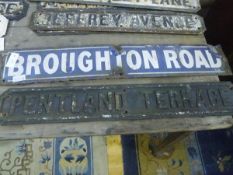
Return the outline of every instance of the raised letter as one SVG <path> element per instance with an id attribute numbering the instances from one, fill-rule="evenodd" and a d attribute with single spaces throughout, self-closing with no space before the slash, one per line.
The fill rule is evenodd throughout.
<path id="1" fill-rule="evenodd" d="M 170 107 L 170 105 L 169 92 L 165 90 L 159 90 L 155 93 L 158 105 L 158 108 L 163 109 L 169 109 Z"/>
<path id="2" fill-rule="evenodd" d="M 113 21 L 114 21 L 116 26 L 118 27 L 120 18 L 121 18 L 121 15 L 119 14 L 113 14 L 112 17 L 113 17 Z"/>
<path id="3" fill-rule="evenodd" d="M 100 14 L 100 25 L 106 26 L 107 24 L 108 26 L 109 21 L 108 17 L 110 17 L 106 14 Z"/>
<path id="4" fill-rule="evenodd" d="M 88 24 L 91 26 L 96 26 L 97 24 L 97 15 L 95 14 L 89 14 Z"/>
<path id="5" fill-rule="evenodd" d="M 146 15 L 140 15 L 140 17 L 139 15 L 140 19 L 144 26 L 147 26 L 149 21 L 149 17 Z"/>
<path id="6" fill-rule="evenodd" d="M 163 19 L 163 23 L 165 27 L 172 28 L 174 27 L 173 23 L 172 16 L 164 16 Z"/>

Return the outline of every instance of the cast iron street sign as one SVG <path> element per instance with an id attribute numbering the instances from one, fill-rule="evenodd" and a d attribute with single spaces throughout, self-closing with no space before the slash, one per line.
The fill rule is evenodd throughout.
<path id="1" fill-rule="evenodd" d="M 203 33 L 205 29 L 203 21 L 201 17 L 197 15 L 188 14 L 166 13 L 162 12 L 134 11 L 117 10 L 109 9 L 82 9 L 80 10 L 76 9 L 64 10 L 58 9 L 60 10 L 44 10 L 33 13 L 32 18 L 31 24 L 31 28 L 36 31 L 42 33 L 47 31 L 50 35 L 55 31 L 66 33 L 93 32 L 126 32 L 167 33 L 196 34 Z"/>
<path id="2" fill-rule="evenodd" d="M 146 85 L 127 85 L 105 86 L 83 87 L 40 88 L 10 89 L 0 96 L 0 124 L 4 125 L 17 124 L 69 122 L 93 121 L 128 120 L 153 119 L 161 118 L 188 117 L 223 116 L 233 114 L 233 92 L 231 83 L 187 83 L 183 84 L 168 84 Z"/>
<path id="3" fill-rule="evenodd" d="M 82 4 L 72 3 L 68 3 L 52 2 L 40 2 L 38 5 L 38 9 L 64 9 L 62 10 L 67 9 L 80 9 L 101 8 L 101 9 L 106 8 L 112 8 L 112 7 L 100 5 Z"/>
<path id="4" fill-rule="evenodd" d="M 198 74 L 230 74 L 230 69 L 225 57 L 221 53 L 218 49 L 212 46 L 204 45 L 136 45 L 134 46 L 100 46 L 88 47 L 70 48 L 56 49 L 34 50 L 22 50 L 9 52 L 2 55 L 5 60 L 3 65 L 2 81 L 6 83 L 20 83 L 45 81 L 76 80 L 84 79 L 115 78 L 149 77 L 168 76 L 184 76 Z"/>
<path id="5" fill-rule="evenodd" d="M 196 11 L 200 10 L 200 5 L 199 0 L 44 0 L 42 1 L 54 2 L 71 3 L 90 4 L 104 5 L 113 6 L 123 7 L 142 8 L 152 9 L 165 10 L 181 11 L 190 12 L 198 12 Z M 39 0 L 30 0 L 33 1 L 41 1 Z"/>
<path id="6" fill-rule="evenodd" d="M 26 16 L 28 8 L 28 4 L 23 0 L 0 0 L 0 14 L 1 14 L 10 20 L 18 20 Z"/>

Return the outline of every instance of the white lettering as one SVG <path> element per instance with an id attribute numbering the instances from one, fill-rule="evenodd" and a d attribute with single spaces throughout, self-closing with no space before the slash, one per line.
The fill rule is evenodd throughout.
<path id="1" fill-rule="evenodd" d="M 211 54 L 207 49 L 206 51 L 205 51 L 209 62 L 211 67 L 214 68 L 220 68 L 222 66 L 222 62 L 221 58 L 216 58 L 216 63 L 215 63 Z"/>
<path id="2" fill-rule="evenodd" d="M 11 53 L 10 53 L 9 57 L 5 66 L 6 67 L 12 67 L 13 65 L 13 68 L 16 62 L 17 62 L 18 58 L 20 55 L 17 53 L 13 53 L 15 52 Z"/>
<path id="3" fill-rule="evenodd" d="M 110 60 L 110 52 L 108 51 L 104 51 L 104 56 L 101 56 L 101 52 L 100 51 L 96 51 L 96 70 L 99 71 L 105 70 L 109 70 L 111 69 Z M 103 68 L 102 70 L 102 63 L 104 63 L 105 67 L 105 69 Z"/>
<path id="4" fill-rule="evenodd" d="M 189 51 L 185 50 L 181 50 L 179 53 L 179 56 L 181 64 L 185 67 L 190 69 L 191 68 L 194 66 L 194 60 L 192 55 Z"/>
<path id="5" fill-rule="evenodd" d="M 201 68 L 203 66 L 206 68 L 210 68 L 210 66 L 207 61 L 205 57 L 201 51 L 200 50 L 196 50 L 194 51 L 196 66 L 196 68 Z"/>
<path id="6" fill-rule="evenodd" d="M 24 70 L 23 63 L 24 65 L 24 58 L 22 56 L 18 56 L 16 62 L 15 60 L 15 64 L 9 67 L 8 72 L 8 76 L 17 76 L 17 77 L 23 74 Z"/>
<path id="7" fill-rule="evenodd" d="M 62 53 L 61 68 L 61 70 L 65 73 L 67 73 L 68 72 L 67 69 L 67 53 Z M 70 72 L 74 71 L 75 67 L 75 53 L 73 52 L 69 54 L 69 68 L 71 68 L 71 70 L 69 72 Z"/>
<path id="8" fill-rule="evenodd" d="M 118 55 L 116 56 L 116 60 L 117 64 L 116 62 L 117 66 L 118 67 L 122 67 L 123 66 L 122 63 L 122 55 Z"/>
<path id="9" fill-rule="evenodd" d="M 157 55 L 155 50 L 152 50 L 150 54 L 150 52 L 146 50 L 142 50 L 142 54 L 143 56 L 145 69 L 150 69 L 150 66 L 151 64 L 154 69 L 158 69 L 159 67 Z"/>
<path id="10" fill-rule="evenodd" d="M 30 75 L 32 74 L 32 70 L 34 67 L 35 75 L 36 75 L 40 74 L 40 70 L 39 66 L 41 63 L 41 56 L 39 55 L 28 55 L 26 69 L 26 75 Z"/>
<path id="11" fill-rule="evenodd" d="M 127 63 L 130 68 L 134 70 L 137 70 L 141 67 L 142 63 L 142 59 L 140 55 L 137 51 L 133 50 L 132 50 L 128 52 L 126 58 Z M 133 58 L 135 58 L 135 63 L 133 62 Z"/>
<path id="12" fill-rule="evenodd" d="M 88 51 L 84 51 L 80 53 L 78 57 L 78 65 L 81 71 L 86 72 L 88 72 L 92 70 L 93 68 L 93 60 L 89 57 L 91 57 L 91 53 Z M 84 64 L 84 60 L 85 58 L 85 62 Z"/>
<path id="13" fill-rule="evenodd" d="M 53 74 L 54 73 L 58 70 L 59 64 L 59 60 L 57 55 L 53 53 L 49 53 L 51 54 L 46 55 L 43 62 L 44 71 L 49 74 Z"/>
<path id="14" fill-rule="evenodd" d="M 164 51 L 164 55 L 166 63 L 168 69 L 172 69 L 173 68 L 172 63 L 175 67 L 176 68 L 180 68 L 180 66 L 177 60 L 177 55 L 175 51 L 171 50 L 164 50 L 163 53 Z"/>

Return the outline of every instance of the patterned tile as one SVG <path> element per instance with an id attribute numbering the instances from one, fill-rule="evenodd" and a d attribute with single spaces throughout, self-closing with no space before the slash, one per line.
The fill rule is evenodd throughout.
<path id="1" fill-rule="evenodd" d="M 196 134 L 200 149 L 203 162 L 206 174 L 207 175 L 232 175 L 233 173 L 233 129 L 228 130 L 209 131 L 197 132 L 197 134 Z"/>
<path id="2" fill-rule="evenodd" d="M 151 152 L 148 146 L 149 144 L 150 139 L 150 135 L 140 135 L 137 137 L 138 151 L 138 156 L 140 163 L 140 165 L 141 175 L 153 175 L 151 174 L 160 175 L 184 175 L 189 174 L 190 171 L 188 163 L 188 158 L 185 151 L 185 144 L 182 142 L 177 143 L 175 146 L 174 152 L 169 156 L 165 158 L 157 158 L 151 154 Z"/>
<path id="3" fill-rule="evenodd" d="M 14 141 L 2 141 L 0 145 L 0 174 L 3 175 L 14 175 L 12 174 L 18 175 L 22 174 L 23 175 L 29 175 L 33 174 L 31 167 L 34 156 L 33 153 L 32 145 L 32 141 L 30 140 L 18 140 Z"/>
<path id="4" fill-rule="evenodd" d="M 33 145 L 34 158 L 31 166 L 33 171 L 35 175 L 52 175 L 53 173 L 53 152 L 53 145 L 54 147 L 53 139 L 35 139 L 34 138 L 32 146 Z"/>
<path id="5" fill-rule="evenodd" d="M 55 155 L 54 160 L 55 158 L 54 173 L 57 175 L 93 175 L 93 163 L 92 152 L 91 137 L 73 137 L 69 138 L 57 138 L 55 141 Z"/>
<path id="6" fill-rule="evenodd" d="M 228 130 L 208 131 L 198 132 L 181 141 L 175 145 L 172 154 L 161 158 L 154 157 L 151 152 L 148 145 L 151 135 L 146 134 L 138 135 L 98 137 L 69 137 L 65 138 L 37 139 L 16 140 L 6 141 L 0 141 L 0 175 L 233 175 L 233 128 Z M 156 144 L 160 143 L 167 134 L 163 133 L 153 135 Z"/>

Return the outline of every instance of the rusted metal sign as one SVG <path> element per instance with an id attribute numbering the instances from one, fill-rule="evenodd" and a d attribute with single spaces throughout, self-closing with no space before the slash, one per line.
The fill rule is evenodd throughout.
<path id="1" fill-rule="evenodd" d="M 73 122 L 90 121 L 131 120 L 151 119 L 174 117 L 196 117 L 233 115 L 233 92 L 231 83 L 186 83 L 184 84 L 168 84 L 146 85 L 128 85 L 106 86 L 82 87 L 41 88 L 10 89 L 0 96 L 0 121 L 1 125 L 39 123 Z"/>
<path id="2" fill-rule="evenodd" d="M 82 9 L 101 8 L 101 9 L 106 8 L 114 8 L 112 7 L 100 5 L 89 4 L 85 4 L 69 3 L 53 2 L 40 2 L 38 5 L 38 9 L 64 9 L 62 10 L 67 9 Z"/>
<path id="3" fill-rule="evenodd" d="M 36 31 L 40 33 L 52 33 L 57 31 L 60 33 L 68 33 L 91 32 L 131 32 L 154 33 L 171 33 L 194 34 L 200 34 L 205 30 L 204 23 L 201 17 L 197 15 L 187 14 L 168 13 L 160 12 L 149 12 L 117 10 L 109 9 L 101 10 L 103 9 L 83 9 L 79 10 L 75 9 L 71 10 L 50 10 L 38 11 L 32 14 L 31 28 Z"/>
<path id="4" fill-rule="evenodd" d="M 44 1 L 68 3 L 72 3 L 89 4 L 108 5 L 109 6 L 127 7 L 138 8 L 155 9 L 162 10 L 171 10 L 175 11 L 194 12 L 198 12 L 196 11 L 200 10 L 200 4 L 199 0 L 51 0 L 42 0 Z M 41 1 L 39 0 L 30 0 L 33 1 Z"/>
<path id="5" fill-rule="evenodd" d="M 0 14 L 1 14 L 10 20 L 18 20 L 26 16 L 28 8 L 28 4 L 23 0 L 0 0 Z"/>
<path id="6" fill-rule="evenodd" d="M 89 79 L 112 78 L 154 77 L 163 76 L 184 76 L 202 74 L 229 74 L 230 70 L 229 66 L 225 58 L 218 48 L 206 45 L 195 45 L 191 46 L 185 45 L 137 45 L 133 46 L 101 46 L 87 47 L 71 48 L 55 49 L 33 50 L 23 50 L 8 52 L 3 54 L 4 66 L 3 65 L 2 81 L 6 83 L 14 83 L 14 84 L 31 82 L 52 81 Z"/>

